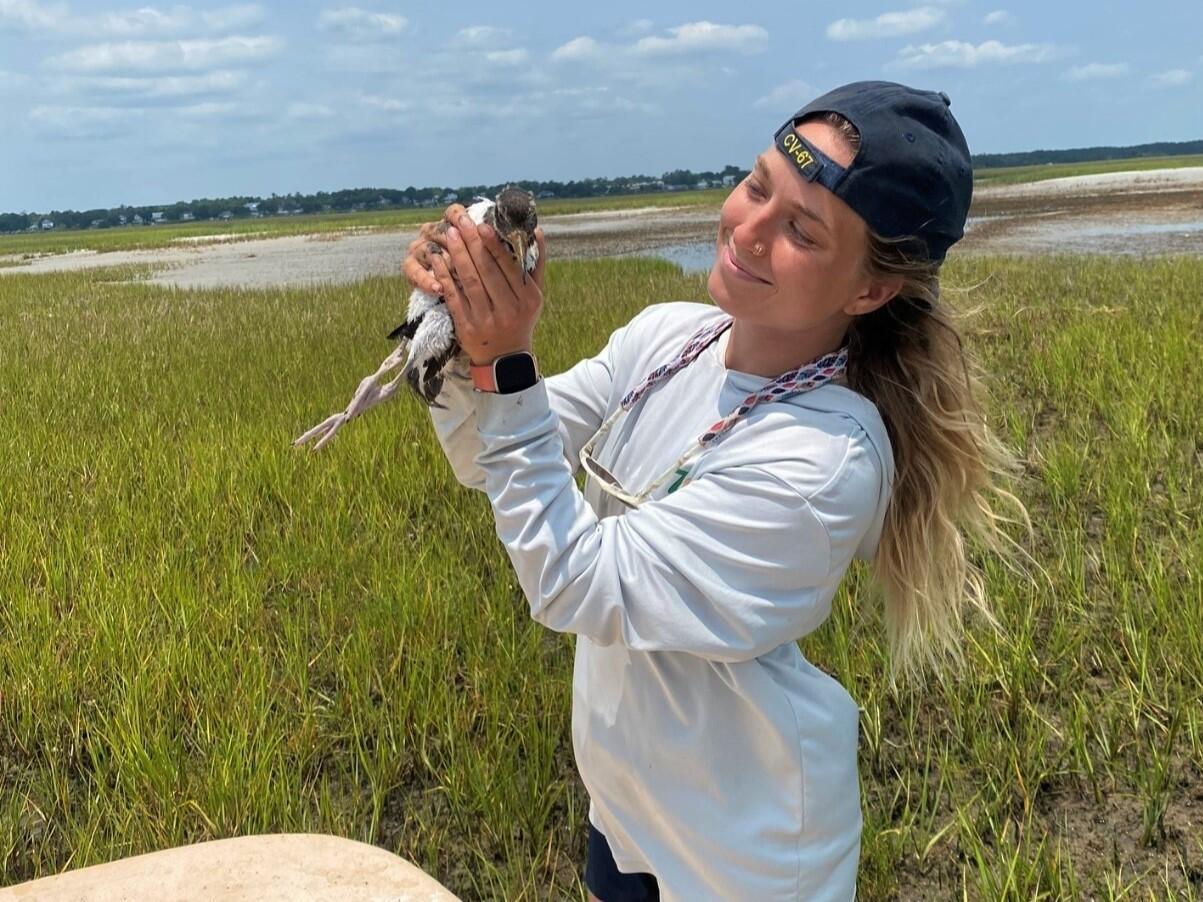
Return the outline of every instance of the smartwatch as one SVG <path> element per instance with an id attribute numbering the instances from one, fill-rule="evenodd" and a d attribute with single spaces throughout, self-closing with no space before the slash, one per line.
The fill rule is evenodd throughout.
<path id="1" fill-rule="evenodd" d="M 489 364 L 469 366 L 474 387 L 476 391 L 505 394 L 518 392 L 531 387 L 539 381 L 539 376 L 536 358 L 527 350 L 500 356 Z"/>

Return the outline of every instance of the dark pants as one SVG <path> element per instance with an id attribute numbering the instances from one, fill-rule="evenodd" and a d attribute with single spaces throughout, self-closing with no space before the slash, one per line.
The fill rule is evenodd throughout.
<path id="1" fill-rule="evenodd" d="M 589 822 L 589 831 L 585 881 L 590 892 L 603 902 L 658 902 L 660 897 L 657 882 L 654 876 L 644 873 L 625 873 L 618 870 L 605 837 Z"/>

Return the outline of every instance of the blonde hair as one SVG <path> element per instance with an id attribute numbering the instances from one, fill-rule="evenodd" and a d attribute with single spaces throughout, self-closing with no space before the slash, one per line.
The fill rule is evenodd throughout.
<path id="1" fill-rule="evenodd" d="M 1031 559 L 1003 530 L 1002 523 L 1023 523 L 1031 535 L 1031 522 L 1024 504 L 1004 486 L 1022 475 L 1022 463 L 990 429 L 978 400 L 986 395 L 982 371 L 963 346 L 958 322 L 961 315 L 940 302 L 939 264 L 928 261 L 914 238 L 886 239 L 870 230 L 864 262 L 865 274 L 874 279 L 902 278 L 902 287 L 890 301 L 870 313 L 854 317 L 848 331 L 849 359 L 846 377 L 849 387 L 873 401 L 885 422 L 895 458 L 895 476 L 882 534 L 873 563 L 874 578 L 884 597 L 884 611 L 890 651 L 891 684 L 899 673 L 914 677 L 929 665 L 938 673 L 946 660 L 963 667 L 961 643 L 966 605 L 978 611 L 993 628 L 1003 629 L 990 610 L 982 572 L 970 558 L 966 539 L 976 539 L 1011 567 L 1011 551 Z M 817 117 L 835 127 L 855 152 L 859 144 L 857 129 L 839 114 L 829 113 Z M 1018 510 L 1019 520 L 999 516 L 998 501 Z"/>

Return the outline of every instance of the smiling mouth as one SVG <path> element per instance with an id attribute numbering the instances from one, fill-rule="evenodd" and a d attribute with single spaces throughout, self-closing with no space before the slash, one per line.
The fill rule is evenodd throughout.
<path id="1" fill-rule="evenodd" d="M 724 245 L 723 250 L 732 266 L 750 279 L 754 280 L 763 284 L 773 284 L 749 271 L 741 265 L 732 250 L 729 242 Z"/>

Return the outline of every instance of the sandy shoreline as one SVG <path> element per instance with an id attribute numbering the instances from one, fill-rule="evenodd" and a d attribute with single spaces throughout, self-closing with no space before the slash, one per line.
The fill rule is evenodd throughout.
<path id="1" fill-rule="evenodd" d="M 1188 190 L 1192 188 L 1203 188 L 1203 167 L 1183 167 L 1140 171 L 1128 171 L 1067 177 L 1011 185 L 983 186 L 975 189 L 975 198 L 985 199 L 1031 197 L 1057 197 L 1075 195 L 1125 194 Z"/>
<path id="2" fill-rule="evenodd" d="M 970 253 L 1041 254 L 1063 252 L 1122 254 L 1203 253 L 1203 167 L 1082 176 L 976 189 L 966 236 L 957 250 Z M 149 281 L 185 289 L 237 286 L 263 288 L 351 282 L 374 276 L 396 274 L 414 231 L 381 232 L 352 230 L 347 232 L 206 243 L 187 242 L 172 248 L 101 253 L 85 251 L 39 257 L 28 261 L 0 257 L 0 275 L 71 271 L 105 266 L 152 265 L 158 269 Z M 646 208 L 550 216 L 543 220 L 551 260 L 630 254 L 675 245 L 713 241 L 718 221 L 718 208 Z"/>

